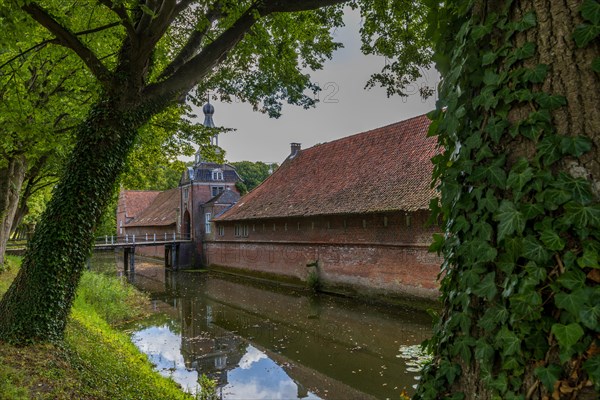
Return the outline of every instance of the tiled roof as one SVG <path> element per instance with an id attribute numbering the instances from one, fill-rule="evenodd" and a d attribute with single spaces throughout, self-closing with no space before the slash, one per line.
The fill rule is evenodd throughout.
<path id="1" fill-rule="evenodd" d="M 132 221 L 125 225 L 127 227 L 152 226 L 166 226 L 176 224 L 177 213 L 180 203 L 180 193 L 179 188 L 175 188 L 159 193 L 148 207 L 144 210 Z"/>
<path id="2" fill-rule="evenodd" d="M 336 214 L 353 214 L 402 210 L 413 211 L 428 208 L 430 199 L 435 196 L 435 192 L 430 186 L 432 171 L 431 159 L 437 152 L 436 140 L 426 136 L 430 121 L 424 114 L 404 121 L 302 150 L 294 158 L 289 158 L 262 184 L 244 197 L 234 206 L 221 216 L 217 220 L 236 220 Z"/>
<path id="3" fill-rule="evenodd" d="M 135 218 L 139 213 L 147 208 L 152 202 L 161 192 L 159 191 L 145 191 L 123 190 L 120 194 L 120 202 L 124 202 L 124 208 L 127 218 Z"/>
<path id="4" fill-rule="evenodd" d="M 240 198 L 240 195 L 236 192 L 232 190 L 224 190 L 224 191 L 215 196 L 207 202 L 204 204 L 233 204 L 237 202 Z"/>

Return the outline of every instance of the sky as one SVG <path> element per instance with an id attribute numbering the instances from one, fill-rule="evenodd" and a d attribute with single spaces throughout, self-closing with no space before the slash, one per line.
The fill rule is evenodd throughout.
<path id="1" fill-rule="evenodd" d="M 345 47 L 335 52 L 332 60 L 325 63 L 323 70 L 310 73 L 314 81 L 318 82 L 322 88 L 316 108 L 306 110 L 297 106 L 285 105 L 280 119 L 273 119 L 264 114 L 252 111 L 251 105 L 239 102 L 225 103 L 213 100 L 215 111 L 213 118 L 215 125 L 236 129 L 236 131 L 219 135 L 219 146 L 225 150 L 227 162 L 246 161 L 281 162 L 290 154 L 290 142 L 302 143 L 302 149 L 383 126 L 425 113 L 435 108 L 436 94 L 424 101 L 419 94 L 418 89 L 421 85 L 436 87 L 440 76 L 434 71 L 428 71 L 423 78 L 407 91 L 410 95 L 405 98 L 398 97 L 388 98 L 384 88 L 364 89 L 365 84 L 372 73 L 380 71 L 385 64 L 385 59 L 381 57 L 363 55 L 360 51 L 360 15 L 347 8 L 345 15 L 345 26 L 335 32 L 336 40 L 342 42 Z M 202 123 L 204 117 L 201 110 L 196 110 L 199 119 Z"/>

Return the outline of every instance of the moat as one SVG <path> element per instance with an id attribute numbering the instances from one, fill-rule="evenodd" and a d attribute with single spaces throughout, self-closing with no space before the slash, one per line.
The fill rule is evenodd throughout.
<path id="1" fill-rule="evenodd" d="M 427 313 L 407 307 L 383 307 L 336 296 L 314 295 L 304 290 L 203 272 L 173 272 L 165 270 L 162 261 L 137 260 L 135 273 L 128 277 L 133 284 L 150 295 L 153 308 L 158 312 L 150 318 L 127 327 L 133 341 L 163 375 L 171 377 L 187 391 L 196 393 L 202 373 L 218 382 L 217 393 L 224 399 L 397 399 L 404 389 L 409 395 L 418 381 L 418 364 L 420 360 L 416 346 L 431 335 L 431 319 Z M 123 274 L 122 257 L 114 252 L 99 252 L 91 261 L 92 270 Z"/>

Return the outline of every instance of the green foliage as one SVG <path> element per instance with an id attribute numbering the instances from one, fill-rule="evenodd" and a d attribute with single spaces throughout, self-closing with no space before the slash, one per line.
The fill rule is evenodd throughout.
<path id="1" fill-rule="evenodd" d="M 262 183 L 278 166 L 276 163 L 269 163 L 269 164 L 262 162 L 241 161 L 231 163 L 232 166 L 235 167 L 238 174 L 242 179 L 243 187 L 241 185 L 242 193 L 249 192 Z"/>
<path id="2" fill-rule="evenodd" d="M 217 400 L 220 398 L 217 392 L 217 381 L 210 378 L 204 374 L 202 374 L 199 380 L 200 386 L 200 390 L 196 397 L 197 400 Z"/>
<path id="3" fill-rule="evenodd" d="M 442 73 L 439 108 L 430 114 L 432 122 L 429 134 L 436 136 L 445 151 L 434 158 L 434 175 L 441 197 L 432 203 L 433 220 L 443 217 L 445 235 L 436 235 L 431 248 L 444 256 L 441 288 L 445 311 L 436 326 L 431 345 L 436 356 L 430 368 L 425 371 L 416 399 L 434 399 L 471 394 L 461 385 L 479 374 L 483 398 L 525 398 L 532 376 L 543 390 L 553 392 L 557 384 L 572 387 L 589 379 L 599 388 L 597 347 L 600 339 L 600 287 L 591 274 L 597 269 L 600 250 L 600 206 L 592 193 L 590 181 L 561 171 L 561 160 L 580 157 L 596 149 L 591 139 L 580 135 L 566 136 L 553 125 L 553 113 L 566 105 L 566 98 L 541 90 L 550 67 L 533 62 L 538 51 L 534 43 L 524 41 L 521 33 L 537 26 L 537 16 L 530 11 L 514 21 L 509 14 L 511 5 L 509 1 L 485 15 L 474 2 L 430 2 L 429 24 L 438 28 L 435 58 Z M 586 23 L 574 28 L 574 42 L 582 48 L 595 41 L 600 7 L 597 1 L 585 0 L 580 11 Z M 462 373 L 470 377 L 461 382 Z"/>
<path id="4" fill-rule="evenodd" d="M 121 323 L 143 315 L 146 310 L 146 306 L 148 303 L 148 298 L 129 284 L 122 278 L 89 272 L 85 271 L 82 276 L 75 301 L 74 306 L 83 311 L 92 310 L 105 320 L 111 324 Z"/>

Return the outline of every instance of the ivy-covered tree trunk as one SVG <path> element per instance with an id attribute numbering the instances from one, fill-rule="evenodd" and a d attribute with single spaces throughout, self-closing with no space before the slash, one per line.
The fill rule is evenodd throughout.
<path id="1" fill-rule="evenodd" d="M 61 339 L 80 276 L 93 243 L 95 227 L 100 219 L 107 203 L 111 198 L 118 175 L 122 172 L 126 158 L 133 144 L 138 129 L 150 116 L 146 113 L 135 111 L 121 111 L 127 108 L 115 100 L 106 99 L 93 108 L 86 122 L 80 126 L 75 147 L 66 167 L 64 175 L 54 192 L 51 200 L 31 240 L 22 266 L 13 284 L 0 303 L 0 339 L 19 343 L 23 343 Z"/>
<path id="2" fill-rule="evenodd" d="M 25 178 L 26 166 L 25 158 L 22 154 L 10 158 L 6 167 L 0 169 L 0 272 L 3 269 L 4 259 L 7 243 L 10 235 L 13 219 L 18 207 L 20 191 Z"/>
<path id="3" fill-rule="evenodd" d="M 416 398 L 423 399 L 598 399 L 600 387 L 600 161 L 600 2 L 593 0 L 566 2 L 554 1 L 481 1 L 435 3 L 432 15 L 438 30 L 436 54 L 444 79 L 440 92 L 441 109 L 433 113 L 432 131 L 446 151 L 433 160 L 441 197 L 431 208 L 444 218 L 445 235 L 437 236 L 432 246 L 444 255 L 442 288 L 443 310 L 430 343 L 435 359 L 424 373 Z"/>

